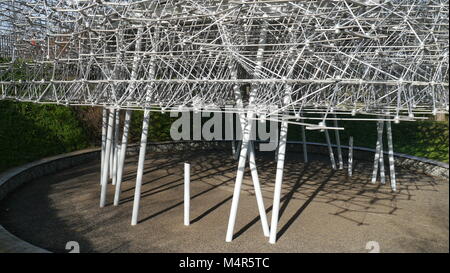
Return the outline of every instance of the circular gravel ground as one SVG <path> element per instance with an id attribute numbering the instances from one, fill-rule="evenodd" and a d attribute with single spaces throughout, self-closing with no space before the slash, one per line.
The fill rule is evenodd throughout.
<path id="1" fill-rule="evenodd" d="M 81 252 L 368 252 L 365 245 L 370 241 L 378 242 L 381 252 L 449 252 L 449 190 L 448 181 L 397 168 L 399 191 L 392 194 L 389 185 L 370 184 L 372 163 L 357 160 L 353 178 L 348 178 L 346 169 L 333 171 L 326 156 L 310 155 L 311 162 L 304 165 L 301 153 L 288 153 L 284 177 L 277 244 L 271 245 L 263 235 L 249 171 L 247 170 L 240 200 L 233 243 L 225 243 L 225 237 L 237 164 L 230 153 L 211 151 L 173 153 L 148 153 L 146 162 L 143 183 L 139 225 L 130 226 L 137 161 L 137 157 L 127 158 L 120 206 L 112 206 L 114 188 L 109 184 L 107 206 L 99 209 L 99 161 L 93 161 L 29 183 L 18 189 L 0 203 L 0 223 L 13 234 L 37 246 L 56 252 L 66 252 L 65 248 L 67 241 L 78 241 Z M 276 164 L 273 153 L 257 153 L 257 162 L 268 218 L 270 223 Z M 192 224 L 188 227 L 183 225 L 183 162 L 191 163 L 191 214 Z"/>

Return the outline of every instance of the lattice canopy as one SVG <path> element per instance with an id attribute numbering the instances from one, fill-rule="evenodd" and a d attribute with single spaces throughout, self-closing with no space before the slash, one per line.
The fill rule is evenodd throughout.
<path id="1" fill-rule="evenodd" d="M 270 107 L 277 106 L 286 111 L 298 113 L 318 108 L 333 111 L 372 113 L 390 112 L 411 118 L 416 113 L 448 111 L 449 25 L 448 0 L 349 0 L 319 1 L 249 0 L 141 0 L 133 1 L 73 0 L 69 1 L 47 0 L 0 0 L 0 53 L 3 57 L 0 67 L 0 98 L 47 103 L 114 106 L 120 108 L 136 108 L 155 107 L 165 109 L 221 107 L 235 103 L 235 90 L 242 91 L 245 107 L 255 107 L 260 114 L 270 112 Z"/>

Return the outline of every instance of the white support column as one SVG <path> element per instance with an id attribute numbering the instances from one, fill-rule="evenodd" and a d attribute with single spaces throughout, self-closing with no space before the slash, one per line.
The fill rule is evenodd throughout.
<path id="1" fill-rule="evenodd" d="M 117 109 L 116 111 L 114 131 L 114 146 L 113 163 L 113 167 L 112 171 L 113 175 L 112 181 L 112 185 L 116 185 L 117 177 L 118 157 L 120 143 L 119 142 L 119 134 L 120 114 L 120 109 Z"/>
<path id="2" fill-rule="evenodd" d="M 353 164 L 353 137 L 352 135 L 349 139 L 349 147 L 348 164 L 348 173 L 349 177 L 352 177 L 353 169 L 352 170 Z"/>
<path id="3" fill-rule="evenodd" d="M 373 184 L 376 182 L 377 178 L 379 165 L 380 159 L 381 142 L 382 136 L 382 128 L 380 123 L 378 120 L 377 125 L 377 134 L 376 151 L 374 157 L 374 165 L 372 177 L 371 182 Z"/>
<path id="4" fill-rule="evenodd" d="M 234 155 L 235 160 L 238 160 L 239 158 L 242 146 L 242 140 L 238 141 L 240 140 L 236 141 L 236 148 L 235 157 Z"/>
<path id="5" fill-rule="evenodd" d="M 339 130 L 335 130 L 335 135 L 337 147 L 338 157 L 339 165 L 339 169 L 343 169 L 344 168 L 342 152 L 340 140 L 340 137 Z M 336 127 L 337 129 L 338 125 L 337 117 L 338 116 L 334 115 L 335 120 L 334 121 L 334 127 Z"/>
<path id="6" fill-rule="evenodd" d="M 124 126 L 121 145 L 119 160 L 118 164 L 117 179 L 115 187 L 114 206 L 117 206 L 119 202 L 120 198 L 121 190 L 121 185 L 123 177 L 123 172 L 126 154 L 127 149 L 128 137 L 129 130 L 132 111 L 131 110 L 127 110 L 125 114 Z"/>
<path id="7" fill-rule="evenodd" d="M 231 242 L 233 238 L 233 233 L 237 212 L 238 206 L 241 187 L 244 174 L 246 160 L 247 158 L 249 142 L 251 130 L 252 123 L 250 118 L 253 118 L 253 111 L 249 110 L 247 119 L 247 123 L 244 130 L 243 135 L 238 166 L 237 174 L 235 184 L 229 220 L 227 230 L 226 238 L 226 242 Z"/>
<path id="8" fill-rule="evenodd" d="M 109 126 L 112 126 L 112 130 L 113 135 L 111 137 L 111 152 L 109 155 L 109 178 L 112 179 L 113 177 L 113 168 L 114 152 L 115 146 L 114 139 L 115 121 L 116 109 L 110 109 L 110 111 L 112 111 L 114 116 L 113 119 L 114 117 L 113 123 Z"/>
<path id="9" fill-rule="evenodd" d="M 265 237 L 269 237 L 269 227 L 264 203 L 258 174 L 256 165 L 255 150 L 254 143 L 252 140 L 249 144 L 249 164 L 251 172 L 255 193 L 256 198 L 262 226 L 263 232 Z"/>
<path id="10" fill-rule="evenodd" d="M 137 224 L 139 209 L 141 193 L 142 180 L 145 158 L 147 142 L 148 131 L 150 115 L 150 111 L 146 109 L 144 111 L 143 125 L 140 145 L 140 149 L 138 163 L 136 183 L 135 190 L 133 208 L 131 225 L 135 225 Z"/>
<path id="11" fill-rule="evenodd" d="M 329 152 L 330 160 L 331 161 L 332 169 L 336 170 L 336 164 L 334 155 L 330 140 L 329 133 L 327 129 L 324 130 L 324 131 L 328 148 Z"/>
<path id="12" fill-rule="evenodd" d="M 301 126 L 302 142 L 303 146 L 303 150 L 304 162 L 306 163 L 308 162 L 307 147 L 306 139 L 305 126 Z"/>
<path id="13" fill-rule="evenodd" d="M 275 181 L 271 223 L 270 228 L 269 243 L 274 244 L 276 243 L 279 217 L 279 211 L 281 195 L 281 191 L 283 179 L 284 166 L 286 154 L 287 137 L 288 129 L 288 123 L 286 119 L 282 118 L 279 139 L 277 152 L 276 157 L 277 161 L 277 165 Z M 285 84 L 285 90 L 283 100 L 283 106 L 289 105 L 291 101 L 292 88 L 292 84 Z M 290 71 L 287 75 L 289 76 L 293 69 L 293 57 L 288 61 L 288 70 Z M 291 51 L 290 54 L 294 54 Z"/>
<path id="14" fill-rule="evenodd" d="M 186 163 L 184 165 L 184 225 L 189 227 L 190 223 L 190 164 Z"/>
<path id="15" fill-rule="evenodd" d="M 390 121 L 387 121 L 386 127 L 387 127 L 388 148 L 390 150 L 388 151 L 389 157 L 390 175 L 390 179 L 391 187 L 394 192 L 397 191 L 396 180 L 395 168 L 395 164 L 393 146 L 392 132 L 391 123 Z"/>
<path id="16" fill-rule="evenodd" d="M 278 148 L 277 161 L 277 167 L 275 184 L 273 204 L 272 217 L 270 231 L 269 243 L 273 244 L 276 242 L 277 228 L 279 217 L 279 210 L 281 194 L 281 190 L 283 175 L 285 157 L 287 137 L 288 125 L 287 121 L 282 121 L 281 126 L 280 132 L 280 136 Z"/>
<path id="17" fill-rule="evenodd" d="M 108 178 L 109 167 L 110 165 L 110 160 L 104 160 L 103 173 L 101 176 L 102 181 L 101 182 L 100 207 L 104 207 L 106 202 L 106 194 Z M 105 158 L 105 159 L 109 159 L 110 157 L 112 145 L 113 130 L 114 118 L 114 112 L 111 108 L 109 112 L 108 125 L 106 141 Z"/>
<path id="18" fill-rule="evenodd" d="M 236 148 L 234 128 L 234 122 L 235 116 L 233 112 L 229 113 L 227 111 L 231 110 L 226 108 L 225 109 L 226 113 L 225 114 L 225 122 L 229 124 L 226 124 L 225 127 L 225 138 L 226 140 L 230 140 L 232 153 L 233 156 L 236 156 Z M 231 132 L 229 131 L 226 130 L 231 130 Z"/>
<path id="19" fill-rule="evenodd" d="M 142 181 L 145 159 L 150 118 L 150 109 L 145 109 L 144 111 L 142 132 L 141 136 L 140 149 L 138 163 L 135 191 L 134 196 L 132 217 L 131 224 L 133 226 L 137 224 L 139 211 L 141 193 Z M 152 56 L 149 64 L 148 79 L 154 80 L 156 75 L 156 69 L 155 58 L 156 57 Z M 148 106 L 150 99 L 149 93 L 156 87 L 152 84 L 146 87 L 145 94 L 146 92 L 145 99 L 146 105 Z M 139 26 L 138 31 L 138 38 L 136 41 L 136 48 L 139 49 L 141 43 L 143 28 Z M 158 49 L 155 45 L 152 50 L 152 53 L 156 53 Z M 139 58 L 136 53 L 134 60 L 135 63 Z M 133 69 L 132 74 L 137 71 Z M 159 37 L 153 37 L 156 39 Z M 132 78 L 136 76 L 132 76 Z"/>
<path id="20" fill-rule="evenodd" d="M 230 217 L 227 231 L 226 240 L 227 242 L 231 242 L 233 238 L 233 233 L 237 211 L 241 186 L 246 162 L 246 158 L 243 159 L 243 163 L 241 162 L 242 158 L 242 150 L 244 146 L 244 137 L 247 141 L 246 148 L 245 157 L 249 154 L 249 162 L 254 188 L 264 236 L 269 237 L 269 228 L 259 180 L 256 165 L 255 152 L 253 142 L 249 141 L 252 129 L 252 121 L 248 119 L 246 122 L 245 113 L 239 113 L 239 123 L 235 126 L 241 126 L 244 130 L 244 135 L 242 142 L 241 148 L 238 150 L 240 154 L 238 169 L 233 197 L 232 205 L 230 213 Z M 233 87 L 236 100 L 236 107 L 243 110 L 243 104 L 239 86 L 236 85 Z M 249 105 L 252 105 L 256 89 L 253 89 L 251 95 L 250 93 Z M 235 66 L 232 70 L 232 78 L 237 78 L 237 71 Z M 250 109 L 247 114 L 248 117 L 253 117 L 255 113 Z M 248 139 L 245 135 L 248 131 Z"/>
<path id="21" fill-rule="evenodd" d="M 104 167 L 105 155 L 106 145 L 106 141 L 108 125 L 108 109 L 105 107 L 104 106 L 102 113 L 102 130 L 101 157 L 101 177 L 104 173 L 103 169 Z M 102 177 L 100 180 L 100 184 L 101 186 Z"/>
<path id="22" fill-rule="evenodd" d="M 380 121 L 381 132 L 380 145 L 380 155 L 379 159 L 380 173 L 380 180 L 381 184 L 385 184 L 386 182 L 385 175 L 384 156 L 383 139 L 384 125 L 384 121 Z"/>

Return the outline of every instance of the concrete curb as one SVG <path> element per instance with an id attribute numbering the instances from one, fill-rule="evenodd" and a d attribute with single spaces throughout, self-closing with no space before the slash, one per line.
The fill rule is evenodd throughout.
<path id="1" fill-rule="evenodd" d="M 29 182 L 40 177 L 54 173 L 80 164 L 100 156 L 100 148 L 92 148 L 42 159 L 6 171 L 0 174 L 0 201 L 22 184 Z M 192 150 L 230 150 L 230 145 L 231 141 L 170 141 L 168 142 L 154 142 L 148 144 L 148 151 L 157 152 Z M 445 163 L 423 158 L 397 153 L 395 153 L 396 161 L 396 166 L 400 166 L 434 176 L 449 178 L 449 165 Z M 0 225 L 0 253 L 49 253 L 49 251 L 30 244 L 13 235 Z M 364 160 L 371 159 L 375 150 L 362 147 L 354 147 L 354 158 Z M 308 146 L 308 153 L 328 154 L 327 145 L 322 143 L 307 142 Z M 302 142 L 298 141 L 288 141 L 288 151 L 297 150 L 300 146 L 300 152 L 302 149 Z M 138 153 L 139 149 L 139 144 L 133 144 L 128 146 L 127 155 L 133 155 Z M 341 149 L 348 149 L 348 146 L 341 145 Z M 335 149 L 337 145 L 332 145 Z"/>

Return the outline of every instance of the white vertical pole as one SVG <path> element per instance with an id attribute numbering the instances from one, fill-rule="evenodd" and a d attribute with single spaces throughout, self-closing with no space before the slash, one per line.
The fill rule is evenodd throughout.
<path id="1" fill-rule="evenodd" d="M 143 172 L 146 150 L 148 131 L 149 122 L 150 116 L 150 111 L 146 109 L 144 111 L 143 126 L 140 145 L 139 159 L 138 162 L 137 174 L 135 190 L 133 208 L 131 225 L 136 225 L 137 223 L 139 210 L 141 191 Z"/>
<path id="2" fill-rule="evenodd" d="M 353 137 L 352 135 L 349 139 L 349 148 L 348 165 L 348 174 L 351 178 L 352 174 L 353 160 Z"/>
<path id="3" fill-rule="evenodd" d="M 386 125 L 387 127 L 388 146 L 389 152 L 388 150 L 389 155 L 390 175 L 390 177 L 391 187 L 394 192 L 397 190 L 396 182 L 395 165 L 394 155 L 393 148 L 393 144 L 392 133 L 391 122 L 389 121 L 388 120 Z"/>
<path id="4" fill-rule="evenodd" d="M 383 140 L 384 122 L 385 121 L 380 121 L 381 132 L 380 145 L 380 150 L 379 155 L 380 155 L 379 159 L 380 173 L 380 180 L 381 184 L 385 184 L 386 182 L 385 177 L 384 158 Z"/>
<path id="5" fill-rule="evenodd" d="M 108 109 L 105 107 L 104 106 L 102 113 L 102 137 L 101 156 L 101 177 L 104 173 L 104 170 L 103 172 L 104 166 L 105 157 L 106 143 L 106 138 L 108 126 Z M 102 177 L 100 180 L 100 186 L 102 182 Z"/>
<path id="6" fill-rule="evenodd" d="M 343 169 L 343 161 L 341 145 L 340 140 L 339 130 L 335 130 L 335 135 L 337 147 L 338 157 L 339 165 L 339 169 Z M 337 116 L 335 115 L 334 114 L 335 119 L 334 121 L 334 125 L 337 129 L 338 125 Z"/>
<path id="7" fill-rule="evenodd" d="M 304 162 L 306 163 L 308 162 L 307 147 L 306 139 L 305 126 L 301 126 L 302 141 L 303 145 L 303 150 Z"/>
<path id="8" fill-rule="evenodd" d="M 113 177 L 113 164 L 115 145 L 114 141 L 114 137 L 112 134 L 111 139 L 111 152 L 109 156 L 109 178 L 112 179 Z M 112 111 L 114 116 L 113 119 L 114 117 L 113 123 L 109 126 L 112 126 L 113 133 L 114 135 L 115 126 L 115 122 L 116 109 L 112 109 L 109 111 Z"/>
<path id="9" fill-rule="evenodd" d="M 336 164 L 334 155 L 328 131 L 326 128 L 324 131 L 326 139 L 326 140 L 328 147 L 330 159 L 332 167 L 335 171 L 336 167 Z"/>
<path id="10" fill-rule="evenodd" d="M 190 223 L 190 164 L 186 163 L 184 165 L 184 225 L 189 227 Z"/>
<path id="11" fill-rule="evenodd" d="M 374 158 L 374 166 L 372 178 L 371 183 L 375 183 L 377 179 L 379 163 L 380 151 L 380 140 L 382 137 L 382 130 L 379 120 L 377 123 L 377 135 L 376 150 Z"/>
<path id="12" fill-rule="evenodd" d="M 231 128 L 232 132 L 231 131 L 232 138 L 231 142 L 232 150 L 232 155 L 235 156 L 236 156 L 236 145 L 234 133 L 234 113 L 230 113 L 230 114 L 224 116 L 228 119 L 229 119 L 228 122 L 230 123 L 229 128 Z"/>
<path id="13" fill-rule="evenodd" d="M 114 131 L 114 146 L 113 163 L 113 167 L 112 171 L 113 171 L 112 185 L 116 185 L 117 177 L 117 176 L 118 156 L 120 143 L 119 142 L 119 134 L 120 114 L 120 109 L 117 109 L 116 111 Z"/>
<path id="14" fill-rule="evenodd" d="M 105 206 L 106 198 L 106 193 L 108 178 L 108 171 L 110 164 L 109 160 L 105 160 L 110 158 L 111 149 L 112 143 L 113 128 L 114 120 L 114 111 L 111 109 L 109 112 L 108 126 L 107 133 L 106 144 L 104 165 L 103 168 L 103 175 L 101 175 L 101 180 L 102 178 L 101 185 L 100 207 L 104 207 Z"/>
<path id="15" fill-rule="evenodd" d="M 277 167 L 275 184 L 273 206 L 271 224 L 270 228 L 270 232 L 269 243 L 274 244 L 276 241 L 277 229 L 279 214 L 279 209 L 281 194 L 281 190 L 283 175 L 284 164 L 285 158 L 286 144 L 287 138 L 288 124 L 286 121 L 282 121 L 281 125 L 279 145 L 278 144 L 277 163 Z"/>
<path id="16" fill-rule="evenodd" d="M 120 198 L 121 190 L 121 185 L 123 177 L 123 173 L 124 165 L 126 154 L 128 139 L 129 128 L 130 124 L 131 116 L 132 111 L 128 110 L 127 110 L 125 114 L 124 126 L 122 140 L 119 159 L 118 164 L 117 178 L 115 191 L 114 202 L 114 206 L 117 206 L 119 202 Z"/>
<path id="17" fill-rule="evenodd" d="M 261 190 L 260 183 L 256 166 L 255 152 L 254 143 L 252 140 L 249 144 L 249 164 L 251 172 L 253 184 L 254 185 L 256 200 L 257 198 L 257 203 L 260 216 L 260 218 L 263 230 L 264 236 L 269 237 L 269 227 L 265 210 L 262 193 Z"/>

